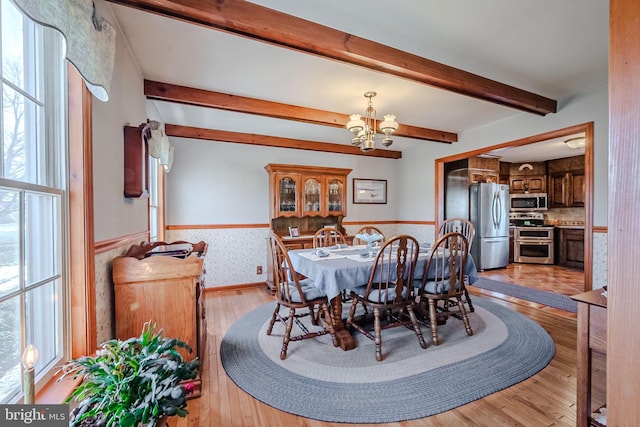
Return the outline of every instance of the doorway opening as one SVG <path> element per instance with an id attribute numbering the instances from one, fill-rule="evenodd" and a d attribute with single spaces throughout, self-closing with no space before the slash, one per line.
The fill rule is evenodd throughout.
<path id="1" fill-rule="evenodd" d="M 577 186 L 581 185 L 584 189 L 579 202 L 584 206 L 584 237 L 583 244 L 584 286 L 582 291 L 592 290 L 592 271 L 593 249 L 592 244 L 593 222 L 593 122 L 589 122 L 573 126 L 495 145 L 438 159 L 435 164 L 437 193 L 436 202 L 436 228 L 445 218 L 445 187 L 446 179 L 445 172 L 447 164 L 478 156 L 491 156 L 502 151 L 506 152 L 510 149 L 531 148 L 550 140 L 567 140 L 579 135 L 584 135 L 584 176 L 575 181 Z M 550 187 L 552 193 L 559 188 L 553 188 L 554 184 L 560 186 L 560 181 L 554 181 L 556 177 L 552 177 L 546 184 L 546 193 Z M 521 269 L 531 271 L 531 266 L 526 266 Z M 499 269 L 487 274 L 499 274 Z M 526 282 L 518 284 L 526 286 Z M 517 268 L 517 266 L 512 266 L 511 269 Z"/>

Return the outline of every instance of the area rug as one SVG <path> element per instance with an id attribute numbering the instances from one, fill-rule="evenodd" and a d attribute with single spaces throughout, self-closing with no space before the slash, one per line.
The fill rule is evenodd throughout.
<path id="1" fill-rule="evenodd" d="M 435 346 L 430 341 L 431 331 L 426 327 L 421 328 L 429 347 L 421 348 L 413 331 L 403 327 L 384 330 L 382 340 L 383 362 L 376 362 L 373 341 L 356 333 L 357 348 L 347 352 L 333 346 L 329 335 L 290 343 L 287 358 L 282 362 L 279 357 L 284 327 L 277 323 L 271 336 L 265 334 L 274 305 L 266 304 L 245 315 L 230 327 L 221 342 L 220 357 L 228 376 L 244 391 L 264 403 L 286 412 L 321 421 L 347 423 L 386 423 L 427 417 L 468 403 L 523 381 L 543 369 L 553 358 L 556 347 L 547 332 L 534 321 L 510 309 L 478 297 L 474 299 L 475 312 L 469 314 L 474 336 L 467 336 L 462 321 L 451 319 L 438 329 L 442 344 Z"/>
<path id="2" fill-rule="evenodd" d="M 484 278 L 480 278 L 471 285 L 480 288 L 529 301 L 538 303 L 571 312 L 577 312 L 577 302 L 573 300 L 568 296 L 512 284 Z"/>

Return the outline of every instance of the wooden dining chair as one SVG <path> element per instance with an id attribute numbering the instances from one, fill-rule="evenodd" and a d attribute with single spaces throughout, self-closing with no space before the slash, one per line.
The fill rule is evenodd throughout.
<path id="1" fill-rule="evenodd" d="M 468 243 L 466 238 L 462 233 L 456 232 L 447 233 L 436 241 L 426 261 L 419 286 L 417 304 L 421 312 L 427 311 L 432 335 L 432 341 L 436 346 L 440 343 L 438 332 L 438 324 L 452 317 L 462 319 L 467 335 L 471 336 L 473 333 L 462 298 L 465 292 L 465 267 L 468 254 Z M 451 301 L 455 301 L 456 305 L 452 307 Z M 450 309 L 457 307 L 456 311 Z"/>
<path id="2" fill-rule="evenodd" d="M 378 234 L 383 236 L 382 240 L 379 242 L 384 243 L 385 239 L 384 235 L 378 228 L 371 226 L 363 226 L 356 234 L 356 236 L 363 233 L 370 234 Z M 356 237 L 354 237 L 353 244 L 356 245 L 360 245 L 368 243 Z"/>
<path id="3" fill-rule="evenodd" d="M 466 219 L 462 218 L 450 218 L 443 221 L 439 228 L 438 236 L 440 237 L 450 232 L 458 232 L 464 235 L 468 241 L 469 251 L 471 249 L 475 235 L 475 230 L 474 226 L 472 222 Z"/>
<path id="4" fill-rule="evenodd" d="M 346 240 L 343 234 L 336 229 L 332 227 L 323 227 L 315 232 L 313 239 L 313 248 L 327 247 L 334 246 L 338 244 L 346 244 Z"/>
<path id="5" fill-rule="evenodd" d="M 352 326 L 364 335 L 375 342 L 375 353 L 377 361 L 383 361 L 381 330 L 400 326 L 405 327 L 411 325 L 422 348 L 428 347 L 422 334 L 418 320 L 413 310 L 414 296 L 414 290 L 412 283 L 419 250 L 417 239 L 407 235 L 399 235 L 386 242 L 377 254 L 370 274 L 368 283 L 351 291 L 352 303 L 346 324 Z M 359 303 L 365 308 L 373 308 L 374 323 L 372 330 L 365 325 L 368 316 L 356 318 L 355 313 Z"/>
<path id="6" fill-rule="evenodd" d="M 275 232 L 271 231 L 269 238 L 269 248 L 272 256 L 276 305 L 266 335 L 271 335 L 276 321 L 280 321 L 285 327 L 280 358 L 282 360 L 286 359 L 289 342 L 318 337 L 327 333 L 331 334 L 334 346 L 338 346 L 338 342 L 333 329 L 327 296 L 317 287 L 310 278 L 300 279 L 294 270 L 286 248 L 281 239 Z M 323 317 L 315 314 L 316 307 L 323 313 L 325 322 L 323 330 L 311 331 L 300 319 L 309 315 L 313 326 Z M 301 330 L 300 334 L 291 337 L 294 321 Z M 281 308 L 287 308 L 289 313 L 281 314 Z"/>
<path id="7" fill-rule="evenodd" d="M 468 251 L 470 253 L 475 235 L 475 229 L 472 222 L 463 218 L 451 218 L 443 221 L 439 229 L 438 237 L 440 237 L 450 232 L 460 232 L 466 237 L 468 244 Z M 465 291 L 464 302 L 467 303 L 470 312 L 474 311 L 472 302 L 468 292 L 465 286 Z M 468 281 L 468 278 L 464 279 Z"/>

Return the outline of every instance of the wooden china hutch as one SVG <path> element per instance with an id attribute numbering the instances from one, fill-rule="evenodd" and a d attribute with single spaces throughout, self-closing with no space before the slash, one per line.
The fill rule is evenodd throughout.
<path id="1" fill-rule="evenodd" d="M 324 167 L 281 164 L 266 164 L 265 169 L 269 175 L 269 196 L 271 229 L 281 236 L 287 248 L 291 249 L 312 248 L 313 234 L 319 229 L 326 226 L 335 226 L 341 233 L 346 234 L 341 222 L 347 213 L 347 177 L 351 169 Z M 273 270 L 271 264 L 270 254 L 268 252 L 267 269 L 267 286 L 273 290 Z M 290 234 L 293 229 L 297 230 L 297 236 Z M 353 241 L 350 235 L 347 240 Z"/>

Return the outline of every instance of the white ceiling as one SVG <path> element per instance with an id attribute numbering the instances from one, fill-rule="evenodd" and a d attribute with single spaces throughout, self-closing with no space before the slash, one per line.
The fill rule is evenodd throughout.
<path id="1" fill-rule="evenodd" d="M 569 99 L 607 84 L 608 29 L 608 2 L 600 0 L 482 0 L 397 0 L 393 2 L 376 0 L 304 0 L 253 0 L 258 4 L 409 52 L 556 100 L 560 111 Z M 393 113 L 400 123 L 462 134 L 466 131 L 523 112 L 384 74 L 255 41 L 126 7 L 112 4 L 121 31 L 127 40 L 145 79 L 343 113 L 363 113 L 366 106 L 365 92 L 371 90 L 379 92 L 373 103 L 379 115 Z M 172 124 L 347 144 L 352 136 L 343 129 L 158 101 L 147 101 L 156 107 L 161 117 L 149 117 Z M 390 149 L 401 150 L 407 144 L 438 144 L 434 142 L 397 137 Z"/>

